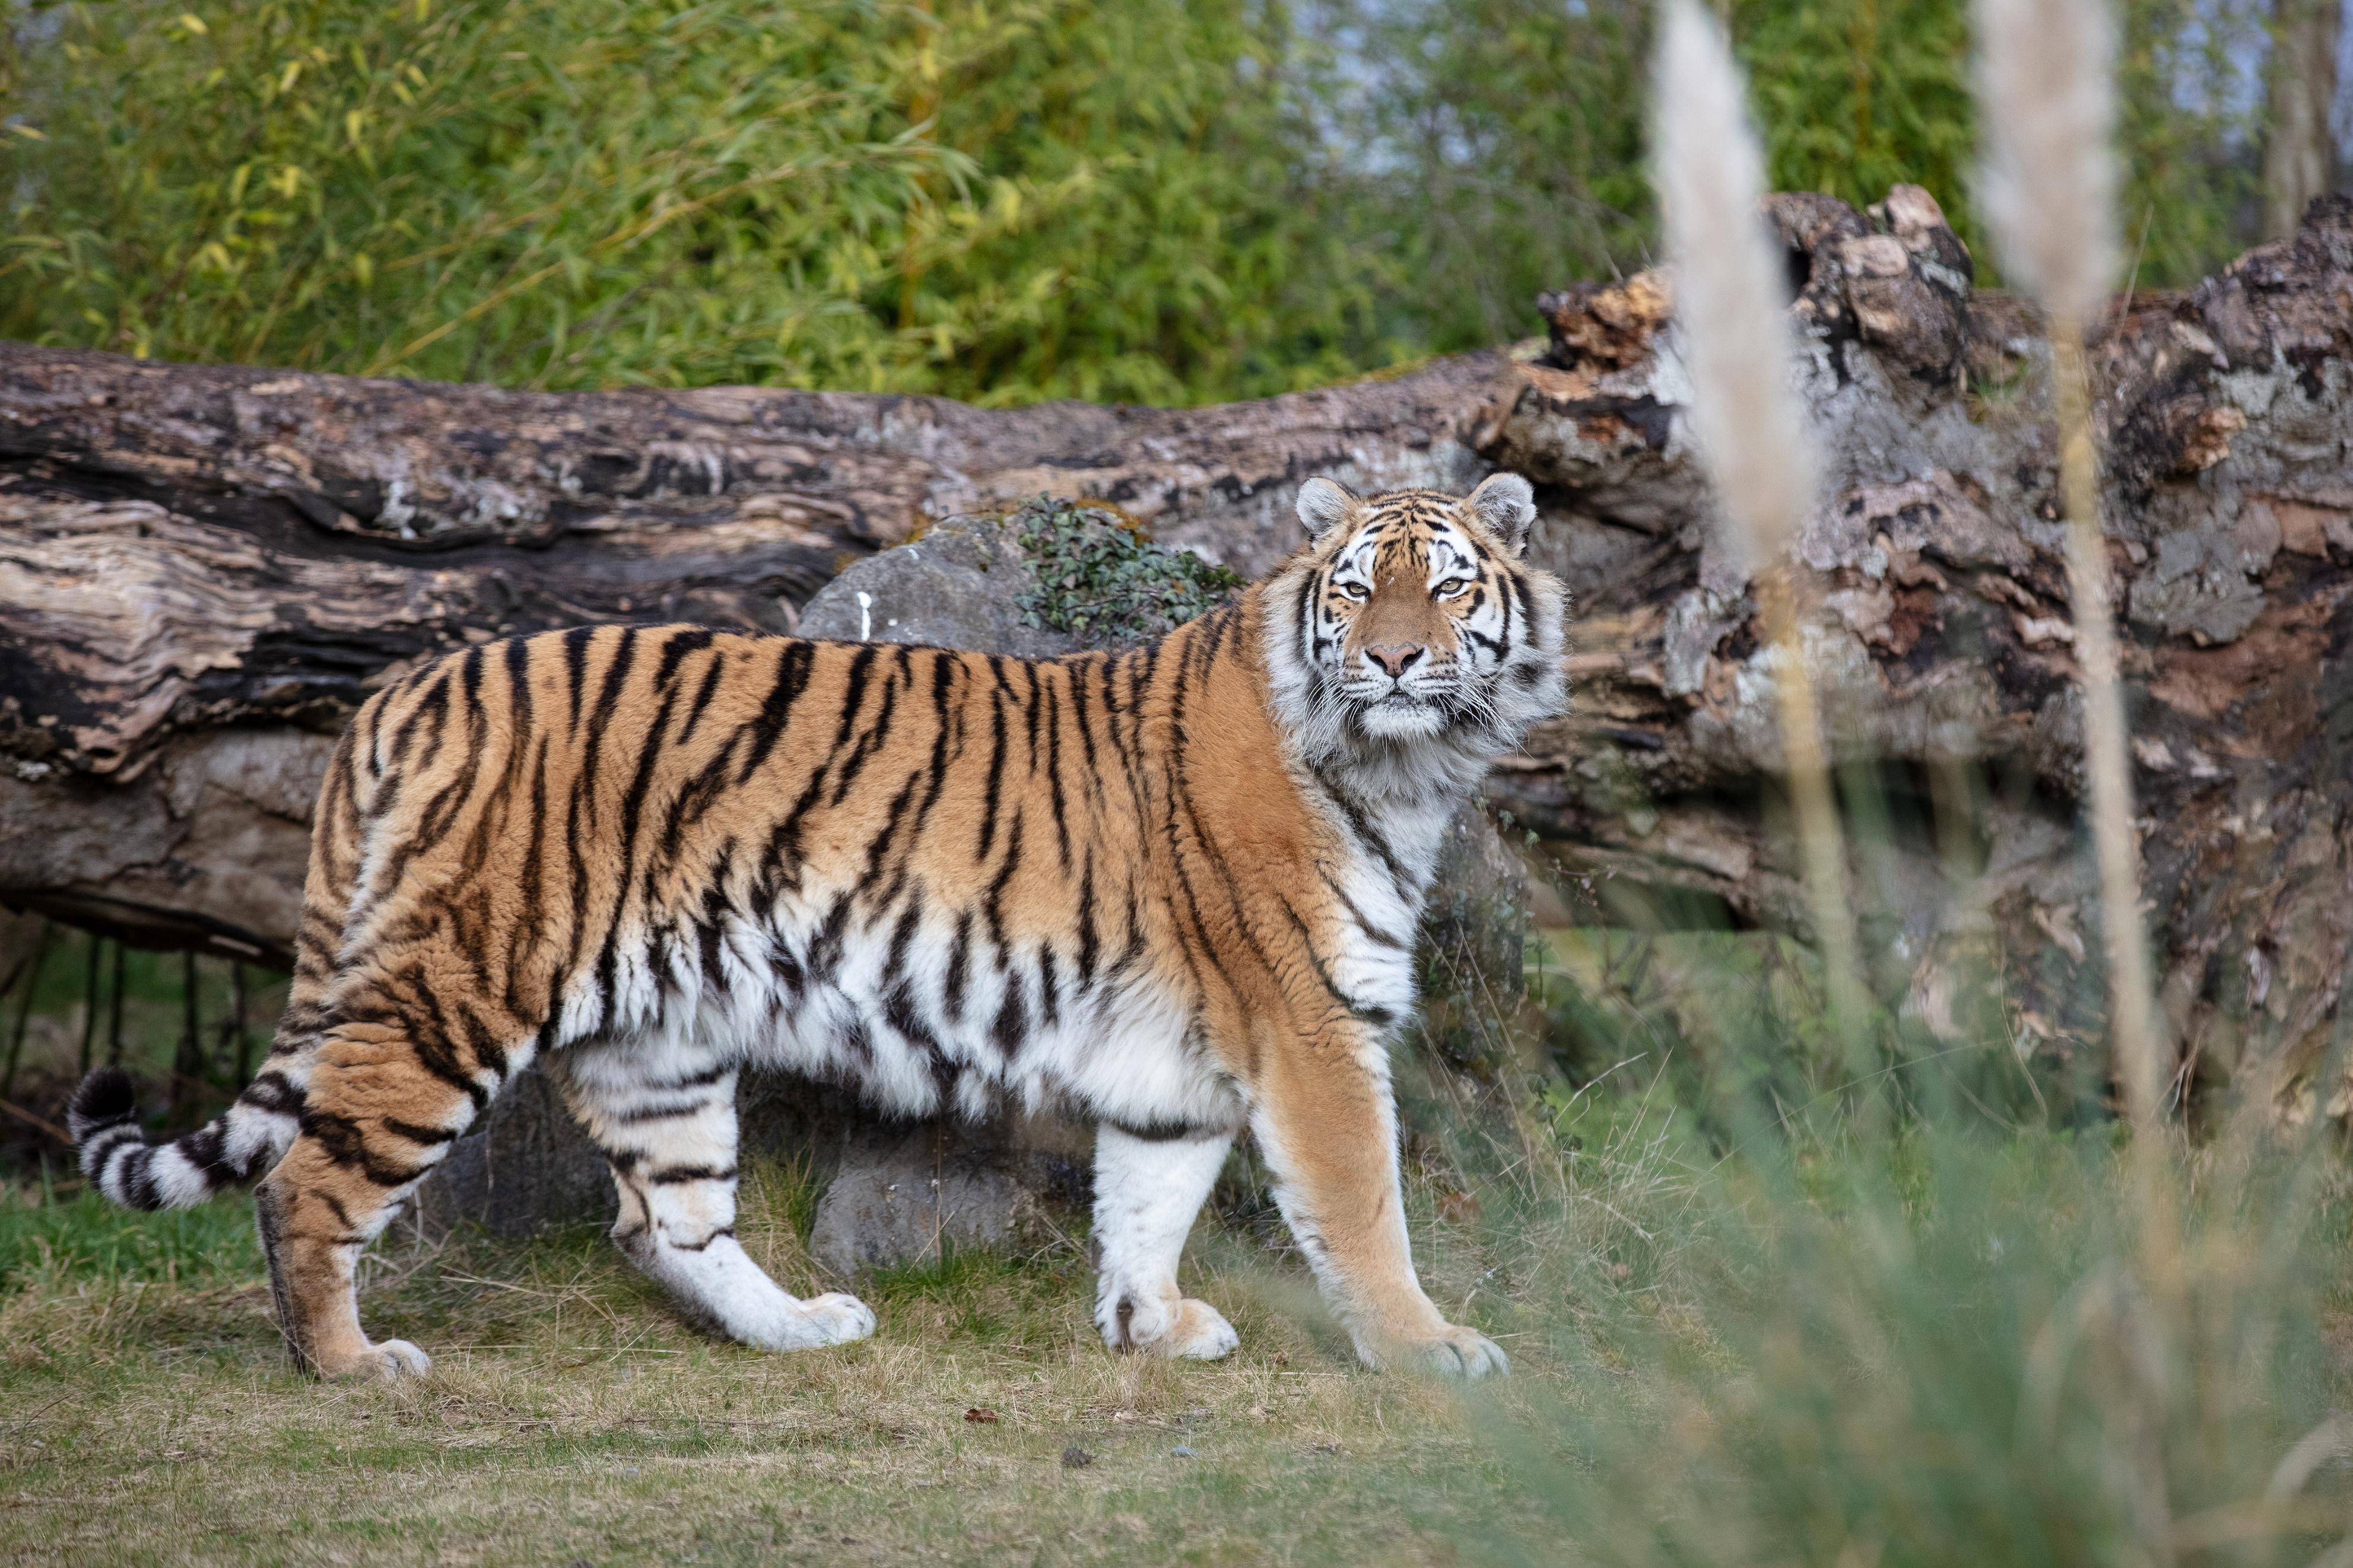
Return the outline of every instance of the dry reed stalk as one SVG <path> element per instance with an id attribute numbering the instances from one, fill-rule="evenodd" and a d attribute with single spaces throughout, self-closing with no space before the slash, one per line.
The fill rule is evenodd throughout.
<path id="1" fill-rule="evenodd" d="M 1982 202 L 2009 268 L 2038 300 L 2045 315 L 2061 457 L 2061 498 L 2067 515 L 2066 568 L 2084 718 L 2085 763 L 2108 976 L 2114 1069 L 2132 1131 L 2131 1168 L 2142 1269 L 2159 1309 L 2147 1331 L 2187 1331 L 2185 1257 L 2164 1108 L 2165 1083 L 2151 965 L 2140 910 L 2137 843 L 2106 544 L 2102 528 L 2084 327 L 2105 304 L 2117 258 L 2112 216 L 2116 175 L 2110 145 L 2112 27 L 2102 0 L 1977 0 L 1978 97 L 1987 132 Z M 2151 1405 L 2163 1404 L 2163 1387 L 2143 1390 Z M 2163 1497 L 2163 1478 L 2152 1476 L 2153 1496 Z M 2138 1365 L 2160 1366 L 2165 1357 L 2155 1353 Z"/>
<path id="2" fill-rule="evenodd" d="M 2113 117 L 2110 22 L 2099 0 L 1978 0 L 1978 93 L 1988 133 L 1982 201 L 2010 270 L 2036 296 L 2045 313 L 2061 449 L 2062 499 L 2068 519 L 2066 563 L 2084 712 L 2086 768 L 2108 970 L 2116 1075 L 2137 1137 L 2155 1146 L 2162 1124 L 2164 1087 L 2151 968 L 2139 905 L 2138 858 L 2116 628 L 2108 592 L 2109 566 L 2101 521 L 2084 327 L 2105 303 L 2117 254 L 2112 217 L 2116 174 L 2108 141 Z"/>
<path id="3" fill-rule="evenodd" d="M 1731 530 L 1725 537 L 1750 572 L 1773 660 L 1784 752 L 1810 910 L 1823 955 L 1832 1018 L 1841 1037 L 1859 1042 L 1865 1008 L 1843 844 L 1818 694 L 1811 675 L 1788 560 L 1789 547 L 1815 502 L 1818 468 L 1813 443 L 1788 384 L 1794 355 L 1788 321 L 1788 296 L 1782 264 L 1758 216 L 1764 189 L 1762 148 L 1746 113 L 1744 84 L 1718 25 L 1693 0 L 1669 0 L 1661 36 L 1652 102 L 1652 162 L 1675 273 L 1675 304 L 1693 383 L 1693 426 Z"/>

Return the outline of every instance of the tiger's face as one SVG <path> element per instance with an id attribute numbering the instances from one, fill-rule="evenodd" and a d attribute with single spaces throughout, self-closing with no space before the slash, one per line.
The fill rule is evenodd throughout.
<path id="1" fill-rule="evenodd" d="M 1529 485 L 1516 475 L 1499 474 L 1463 499 L 1425 489 L 1360 496 L 1326 479 L 1311 479 L 1302 489 L 1298 510 L 1314 541 L 1289 603 L 1304 720 L 1365 742 L 1403 743 L 1452 738 L 1482 752 L 1508 748 L 1533 721 L 1557 711 L 1563 698 L 1564 593 L 1556 581 L 1522 560 L 1535 510 Z"/>

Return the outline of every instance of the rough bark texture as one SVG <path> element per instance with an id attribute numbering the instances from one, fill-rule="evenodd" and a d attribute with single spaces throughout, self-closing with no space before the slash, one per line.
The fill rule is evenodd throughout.
<path id="1" fill-rule="evenodd" d="M 733 390 L 543 395 L 134 363 L 99 355 L 0 346 L 0 899 L 164 940 L 282 956 L 323 737 L 388 666 L 499 632 L 586 619 L 671 617 L 781 629 L 818 583 L 929 518 L 1047 492 L 1113 500 L 1163 536 L 1254 573 L 1296 542 L 1290 498 L 1306 475 L 1458 486 L 1504 465 L 1540 482 L 1539 552 L 1577 592 L 1578 710 L 1497 772 L 1490 791 L 1612 899 L 1708 906 L 1762 927 L 1803 930 L 1791 869 L 1771 828 L 1778 752 L 1747 584 L 1708 542 L 1711 507 L 1689 444 L 1669 277 L 1651 274 L 1546 297 L 1543 350 L 1461 357 L 1402 377 L 1230 407 L 1166 412 L 1063 405 L 997 413 L 926 400 Z M 1861 889 L 1890 989 L 1928 1026 L 1956 1027 L 1978 962 L 1991 959 L 2021 1040 L 2060 1051 L 2095 1036 L 2096 946 L 2075 832 L 2077 731 L 2042 358 L 2026 312 L 1970 285 L 1969 258 L 1925 194 L 1900 186 L 1867 215 L 1821 196 L 1775 197 L 1810 352 L 1800 384 L 1829 450 L 1826 500 L 1799 545 L 1841 756 L 1875 770 L 1896 811 Z M 2353 623 L 2353 205 L 2317 201 L 2295 238 L 2254 251 L 2194 291 L 2123 300 L 2094 340 L 2116 588 L 2125 607 L 2151 913 L 2179 1041 L 2201 1082 L 2263 1063 L 2266 1090 L 2305 1106 L 2353 946 L 2353 679 L 2346 651 Z M 1949 875 L 1973 851 L 1986 876 Z"/>
<path id="2" fill-rule="evenodd" d="M 142 362 L 0 343 L 0 897 L 153 945 L 197 944 L 227 955 L 287 963 L 311 797 L 337 727 L 369 689 L 416 659 L 507 633 L 589 621 L 689 619 L 744 629 L 792 630 L 797 605 L 847 564 L 949 512 L 1050 492 L 1110 500 L 1176 542 L 1198 543 L 1252 572 L 1291 548 L 1290 493 L 1311 472 L 1350 471 L 1366 483 L 1452 482 L 1478 468 L 1458 430 L 1503 362 L 1489 354 L 1446 362 L 1398 379 L 1218 409 L 1167 411 L 1061 405 L 992 413 L 939 400 L 720 389 L 549 395 Z"/>
<path id="3" fill-rule="evenodd" d="M 1826 496 L 1796 549 L 1812 607 L 1808 637 L 1843 763 L 1875 771 L 1894 810 L 1858 880 L 1889 988 L 1930 1028 L 1957 1029 L 1971 972 L 1991 961 L 2020 1045 L 2065 1052 L 2097 1036 L 2093 901 L 2076 830 L 2080 733 L 2042 346 L 2015 302 L 1968 289 L 1968 258 L 1925 194 L 1901 186 L 1867 216 L 1818 196 L 1778 196 L 1767 205 L 1788 247 L 1808 354 L 1800 380 L 1828 451 Z M 2122 301 L 2094 342 L 2106 516 L 2135 726 L 2147 902 L 2188 1083 L 2264 1067 L 2260 1089 L 2299 1110 L 2327 1042 L 2353 937 L 2353 203 L 2316 201 L 2294 240 L 2255 250 L 2192 292 Z M 1709 542 L 1710 500 L 1687 444 L 1669 281 L 1646 277 L 1546 298 L 1547 352 L 1506 372 L 1510 385 L 1473 440 L 1482 457 L 1552 486 L 1545 548 L 1582 588 L 1577 715 L 1536 738 L 1491 786 L 1607 889 L 1715 900 L 1759 926 L 1803 929 L 1793 868 L 1767 810 L 1779 759 L 1767 667 L 1744 578 Z"/>

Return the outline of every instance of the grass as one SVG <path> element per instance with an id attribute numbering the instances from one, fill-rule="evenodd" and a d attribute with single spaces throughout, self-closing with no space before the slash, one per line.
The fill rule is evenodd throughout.
<path id="1" fill-rule="evenodd" d="M 371 1258 L 363 1307 L 371 1331 L 416 1340 L 437 1358 L 431 1380 L 396 1388 L 310 1384 L 287 1371 L 243 1200 L 167 1215 L 120 1213 L 56 1173 L 0 1186 L 0 1562 L 615 1563 L 642 1562 L 1816 1564 L 2342 1563 L 2353 1520 L 2353 1289 L 2346 1171 L 2335 1146 L 2223 1137 L 2172 1162 L 2179 1266 L 2151 1270 L 2120 1130 L 2093 1100 L 1995 1095 L 2021 1068 L 2005 1042 L 1907 1054 L 1901 1037 L 1860 1088 L 1821 1018 L 1820 971 L 1792 944 L 1748 932 L 1554 932 L 1531 948 L 1533 996 L 1555 1069 L 1486 1086 L 1407 1071 L 1409 1225 L 1425 1279 L 1445 1310 L 1497 1336 L 1515 1360 L 1508 1384 L 1468 1392 L 1363 1371 L 1318 1303 L 1248 1156 L 1235 1160 L 1195 1236 L 1185 1279 L 1234 1320 L 1243 1344 L 1227 1363 L 1183 1367 L 1106 1353 L 1090 1326 L 1092 1279 L 1082 1237 L 1020 1258 L 968 1254 L 848 1282 L 820 1277 L 805 1247 L 817 1194 L 805 1166 L 766 1163 L 747 1173 L 741 1233 L 755 1258 L 797 1292 L 855 1285 L 881 1319 L 875 1341 L 830 1352 L 765 1356 L 691 1331 L 593 1228 L 514 1244 L 468 1233 L 430 1244 L 396 1231 Z"/>
<path id="2" fill-rule="evenodd" d="M 0 1225 L 0 1561 L 351 1563 L 945 1561 L 1246 1563 L 1456 1560 L 1450 1540 L 1511 1503 L 1497 1458 L 1473 1440 L 1462 1399 L 1451 1390 L 1356 1372 L 1335 1331 L 1296 1312 L 1304 1279 L 1270 1263 L 1247 1226 L 1212 1229 L 1198 1250 L 1198 1284 L 1237 1321 L 1246 1349 L 1221 1366 L 1179 1366 L 1106 1353 L 1090 1326 L 1092 1274 L 1075 1248 L 1019 1259 L 969 1255 L 862 1281 L 882 1327 L 871 1343 L 803 1355 L 765 1355 L 713 1342 L 683 1326 L 594 1230 L 507 1245 L 479 1237 L 380 1247 L 364 1300 L 371 1331 L 417 1339 L 436 1355 L 436 1375 L 421 1385 L 388 1388 L 313 1384 L 285 1369 L 241 1201 L 179 1215 L 121 1215 L 86 1196 L 40 1205 L 20 1193 Z M 792 1216 L 804 1207 L 795 1173 L 767 1169 L 751 1185 L 743 1232 L 791 1289 L 818 1288 Z"/>
<path id="3" fill-rule="evenodd" d="M 1239 1163 L 1196 1237 L 1187 1282 L 1234 1319 L 1243 1348 L 1225 1364 L 1181 1366 L 1106 1353 L 1088 1324 L 1092 1276 L 1078 1243 L 1017 1258 L 970 1254 L 860 1281 L 882 1324 L 875 1341 L 830 1352 L 765 1356 L 689 1330 L 591 1229 L 515 1243 L 392 1237 L 373 1259 L 364 1306 L 372 1331 L 416 1339 L 438 1358 L 431 1380 L 397 1388 L 310 1384 L 286 1370 L 241 1201 L 176 1215 L 122 1215 L 86 1197 L 16 1190 L 0 1218 L 0 1561 L 105 1563 L 2308 1563 L 2353 1526 L 2343 1433 L 2348 1310 L 2344 1187 L 2333 1160 L 2212 1152 L 2184 1184 L 2185 1276 L 2168 1297 L 2136 1273 L 2123 1167 L 2112 1138 L 1915 1121 L 1877 1141 L 1763 1132 L 1727 1151 L 1652 1078 L 1571 1093 L 1514 1137 L 1464 1131 L 1461 1163 L 1417 1140 L 1409 1224 L 1432 1293 L 1511 1349 L 1518 1375 L 1496 1389 L 1462 1391 L 1356 1368 Z M 792 1289 L 823 1289 L 802 1243 L 811 1193 L 800 1171 L 767 1165 L 746 1184 L 745 1242 Z"/>

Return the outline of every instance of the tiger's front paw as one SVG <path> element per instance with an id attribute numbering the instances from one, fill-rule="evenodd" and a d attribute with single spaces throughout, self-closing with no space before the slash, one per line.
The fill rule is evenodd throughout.
<path id="1" fill-rule="evenodd" d="M 1174 1295 L 1108 1295 L 1098 1308 L 1098 1322 L 1108 1346 L 1114 1350 L 1143 1352 L 1174 1359 L 1220 1360 L 1239 1346 L 1238 1335 L 1221 1313 L 1205 1301 Z"/>
<path id="2" fill-rule="evenodd" d="M 1210 1361 L 1222 1359 L 1238 1347 L 1239 1340 L 1235 1330 L 1219 1310 L 1198 1299 L 1183 1299 L 1166 1332 L 1146 1348 L 1156 1353 L 1172 1358 Z"/>
<path id="3" fill-rule="evenodd" d="M 819 1335 L 818 1342 L 828 1345 L 849 1342 L 872 1336 L 878 1324 L 874 1312 L 861 1300 L 845 1293 L 826 1293 L 806 1303 L 811 1321 Z"/>
<path id="4" fill-rule="evenodd" d="M 856 1297 L 841 1293 L 826 1293 L 804 1301 L 790 1303 L 781 1321 L 751 1340 L 766 1349 L 795 1350 L 828 1347 L 865 1339 L 874 1332 L 877 1320 L 871 1310 Z"/>

